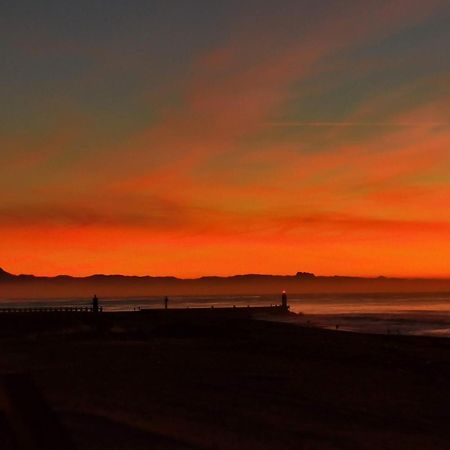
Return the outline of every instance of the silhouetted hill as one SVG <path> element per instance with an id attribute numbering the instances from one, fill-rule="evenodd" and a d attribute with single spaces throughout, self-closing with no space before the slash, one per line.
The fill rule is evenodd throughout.
<path id="1" fill-rule="evenodd" d="M 311 279 L 316 277 L 315 274 L 307 272 L 297 272 L 296 276 L 300 278 Z"/>
<path id="2" fill-rule="evenodd" d="M 11 279 L 15 278 L 15 276 L 7 272 L 1 268 L 0 269 L 0 280 Z"/>
<path id="3" fill-rule="evenodd" d="M 374 278 L 365 278 L 341 276 L 319 276 L 306 272 L 300 272 L 295 275 L 279 275 L 245 274 L 227 277 L 207 276 L 199 278 L 185 279 L 169 276 L 162 277 L 95 274 L 87 277 L 74 277 L 67 275 L 51 277 L 41 277 L 30 275 L 13 275 L 0 268 L 0 298 L 47 298 L 70 297 L 90 297 L 95 293 L 101 297 L 176 295 L 243 295 L 276 294 L 284 290 L 291 294 L 314 293 L 426 292 L 450 292 L 450 279 L 409 279 L 380 277 Z"/>

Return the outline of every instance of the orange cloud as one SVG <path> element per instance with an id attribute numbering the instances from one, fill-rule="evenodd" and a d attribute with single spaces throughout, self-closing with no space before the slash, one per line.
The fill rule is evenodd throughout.
<path id="1" fill-rule="evenodd" d="M 193 275 L 255 271 L 291 273 L 304 268 L 322 273 L 449 275 L 442 257 L 449 249 L 450 217 L 442 205 L 450 199 L 448 177 L 450 136 L 448 126 L 449 112 L 445 102 L 431 101 L 413 111 L 400 100 L 415 91 L 410 84 L 401 92 L 387 92 L 369 100 L 339 122 L 276 122 L 300 81 L 316 77 L 320 63 L 335 52 L 373 42 L 420 21 L 443 2 L 396 1 L 351 3 L 327 9 L 321 22 L 307 26 L 296 39 L 284 38 L 283 30 L 268 27 L 280 18 L 264 17 L 268 23 L 242 24 L 238 21 L 229 40 L 206 55 L 201 55 L 181 83 L 184 89 L 175 106 L 163 107 L 154 123 L 137 134 L 109 145 L 101 144 L 91 154 L 75 138 L 83 134 L 74 123 L 65 123 L 43 140 L 8 140 L 8 166 L 31 173 L 42 165 L 56 165 L 32 185 L 34 191 L 17 189 L 0 207 L 0 228 L 9 241 L 1 262 L 8 270 L 51 273 L 66 272 L 81 274 L 103 271 L 108 272 Z M 273 128 L 295 128 L 299 125 L 315 129 L 317 144 L 307 146 L 310 134 L 280 135 Z M 377 134 L 357 135 L 353 128 L 376 127 Z M 65 148 L 71 149 L 68 162 L 58 159 Z M 32 146 L 33 161 L 21 148 Z M 394 110 L 387 108 L 392 102 L 398 107 Z"/>

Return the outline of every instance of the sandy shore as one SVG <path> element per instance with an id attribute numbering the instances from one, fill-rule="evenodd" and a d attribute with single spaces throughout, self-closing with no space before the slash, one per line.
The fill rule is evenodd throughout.
<path id="1" fill-rule="evenodd" d="M 29 374 L 57 415 L 78 449 L 291 449 L 448 449 L 450 445 L 450 388 L 450 340 L 437 338 L 365 335 L 307 328 L 281 323 L 241 320 L 191 321 L 161 321 L 153 323 L 138 313 L 124 314 L 105 314 L 97 321 L 92 318 L 12 316 L 0 316 L 0 371 Z M 6 434 L 7 423 L 3 417 L 0 423 L 0 434 Z"/>

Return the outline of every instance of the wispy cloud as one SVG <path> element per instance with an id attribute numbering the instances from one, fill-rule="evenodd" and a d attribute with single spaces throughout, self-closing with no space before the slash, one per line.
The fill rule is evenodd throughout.
<path id="1" fill-rule="evenodd" d="M 448 127 L 450 123 L 442 122 L 426 122 L 422 123 L 388 122 L 298 122 L 289 121 L 285 122 L 269 122 L 265 123 L 266 126 L 281 127 L 394 127 L 419 128 Z"/>
<path id="2" fill-rule="evenodd" d="M 67 109 L 46 132 L 0 136 L 2 167 L 0 221 L 2 232 L 22 253 L 9 251 L 8 262 L 26 259 L 26 246 L 44 254 L 41 262 L 61 258 L 69 269 L 71 259 L 82 272 L 84 254 L 107 265 L 113 249 L 115 270 L 127 272 L 153 272 L 201 273 L 206 266 L 217 272 L 240 271 L 232 262 L 269 271 L 287 271 L 299 261 L 319 271 L 327 270 L 331 252 L 344 253 L 353 264 L 363 261 L 368 272 L 380 270 L 385 256 L 397 263 L 419 257 L 426 249 L 447 248 L 449 215 L 442 206 L 449 198 L 450 110 L 447 99 L 448 71 L 443 64 L 439 74 L 408 74 L 403 65 L 379 49 L 373 58 L 369 50 L 434 18 L 446 1 L 397 1 L 329 2 L 326 8 L 314 8 L 315 2 L 275 2 L 257 6 L 260 14 L 250 19 L 247 1 L 242 3 L 226 31 L 204 38 L 214 42 L 183 61 L 184 67 L 171 82 L 148 75 L 147 84 L 132 95 L 148 100 L 151 120 L 143 121 L 139 110 L 126 111 L 132 100 L 117 115 L 135 114 L 139 126 L 126 128 L 125 120 L 98 125 L 97 111 L 87 99 L 65 98 Z M 117 52 L 103 41 L 107 61 L 80 76 L 81 85 L 139 70 L 142 47 L 137 57 L 125 56 L 123 68 L 115 72 Z M 33 56 L 55 58 L 61 51 L 60 44 L 50 45 Z M 389 244 L 395 236 L 404 255 L 395 255 Z M 129 94 L 126 82 L 120 77 L 111 84 Z M 438 259 L 426 262 L 436 273 L 443 270 Z M 73 53 L 86 56 L 83 45 L 77 45 Z M 74 242 L 81 250 L 63 248 L 66 242 Z M 293 246 L 294 250 L 279 259 L 280 253 Z M 415 54 L 409 55 L 408 66 L 414 65 Z M 379 69 L 380 80 L 369 76 Z M 142 72 L 150 73 L 148 60 Z M 365 48 L 368 57 L 360 60 Z"/>

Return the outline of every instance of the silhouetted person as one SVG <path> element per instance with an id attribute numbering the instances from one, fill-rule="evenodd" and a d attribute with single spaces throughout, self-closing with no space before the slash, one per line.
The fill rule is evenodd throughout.
<path id="1" fill-rule="evenodd" d="M 168 309 L 168 304 L 169 300 L 167 296 L 166 296 L 164 300 L 164 303 L 165 309 Z"/>
<path id="2" fill-rule="evenodd" d="M 99 303 L 98 299 L 96 295 L 94 295 L 92 302 L 92 308 L 94 313 L 98 313 L 99 311 Z"/>
<path id="3" fill-rule="evenodd" d="M 283 291 L 282 294 L 282 308 L 287 310 L 288 308 L 287 300 L 287 296 L 286 291 Z"/>

